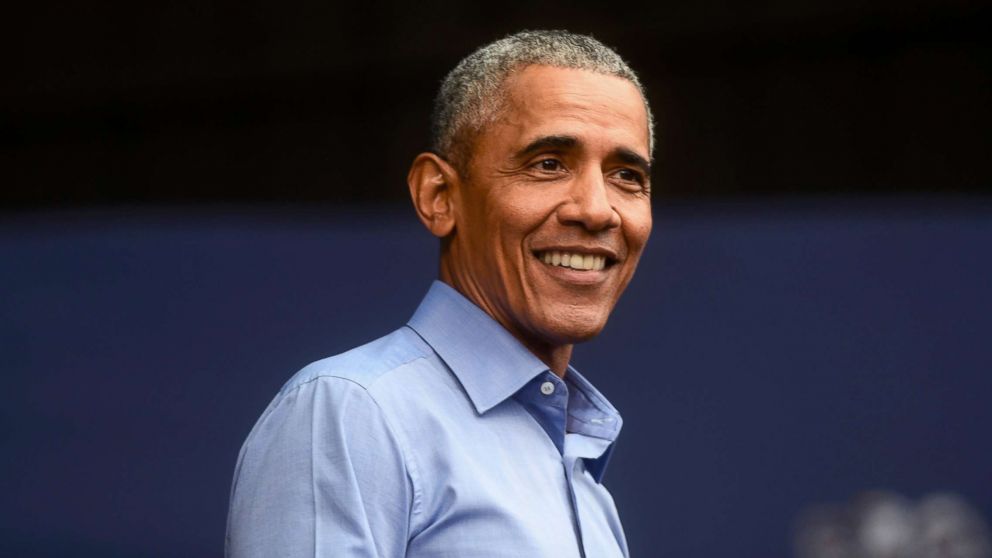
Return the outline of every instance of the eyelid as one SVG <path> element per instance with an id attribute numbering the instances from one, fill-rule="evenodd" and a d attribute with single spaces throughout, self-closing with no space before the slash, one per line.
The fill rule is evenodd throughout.
<path id="1" fill-rule="evenodd" d="M 636 177 L 635 181 L 643 185 L 649 180 L 645 173 L 638 169 L 630 167 L 621 167 L 612 172 L 615 175 L 624 171 L 628 171 L 634 174 Z"/>
<path id="2" fill-rule="evenodd" d="M 620 167 L 611 173 L 618 181 L 617 186 L 628 192 L 636 194 L 650 195 L 651 190 L 650 181 L 650 177 L 636 168 L 624 167 Z M 617 174 L 624 171 L 633 172 L 636 178 L 631 180 L 616 177 Z"/>
<path id="3" fill-rule="evenodd" d="M 529 167 L 533 168 L 537 168 L 545 161 L 551 160 L 556 161 L 563 170 L 567 168 L 564 162 L 561 157 L 555 154 L 545 153 L 534 158 L 528 165 Z"/>

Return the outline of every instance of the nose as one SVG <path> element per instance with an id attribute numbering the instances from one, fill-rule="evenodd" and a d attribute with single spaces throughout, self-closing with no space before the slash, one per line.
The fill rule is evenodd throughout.
<path id="1" fill-rule="evenodd" d="M 579 225 L 588 230 L 595 232 L 617 227 L 621 224 L 620 216 L 611 204 L 608 195 L 608 187 L 600 170 L 581 173 L 572 183 L 568 193 L 568 199 L 558 208 L 558 219 L 563 224 Z"/>

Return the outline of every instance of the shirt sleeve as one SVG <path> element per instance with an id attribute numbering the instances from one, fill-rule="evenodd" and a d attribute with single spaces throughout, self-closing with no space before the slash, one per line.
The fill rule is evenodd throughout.
<path id="1" fill-rule="evenodd" d="M 279 396 L 259 420 L 241 451 L 232 488 L 225 552 L 229 558 L 334 556 L 344 558 L 373 557 L 388 558 L 405 556 L 414 491 L 401 447 L 376 402 L 362 386 L 341 377 L 318 377 Z"/>

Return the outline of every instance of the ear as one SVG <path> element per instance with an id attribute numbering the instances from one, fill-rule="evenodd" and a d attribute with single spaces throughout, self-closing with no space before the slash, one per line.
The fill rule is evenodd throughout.
<path id="1" fill-rule="evenodd" d="M 443 238 L 451 234 L 455 227 L 455 221 L 453 197 L 454 193 L 453 185 L 458 181 L 458 175 L 453 167 L 436 154 L 430 153 L 421 153 L 413 161 L 407 179 L 411 197 L 419 218 L 435 237 Z"/>

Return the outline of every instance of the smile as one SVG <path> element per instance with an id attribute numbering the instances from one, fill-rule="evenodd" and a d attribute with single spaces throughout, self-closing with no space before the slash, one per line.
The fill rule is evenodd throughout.
<path id="1" fill-rule="evenodd" d="M 547 265 L 564 267 L 584 271 L 599 271 L 604 269 L 608 265 L 607 256 L 588 254 L 583 254 L 574 252 L 554 251 L 545 251 L 534 254 Z"/>

